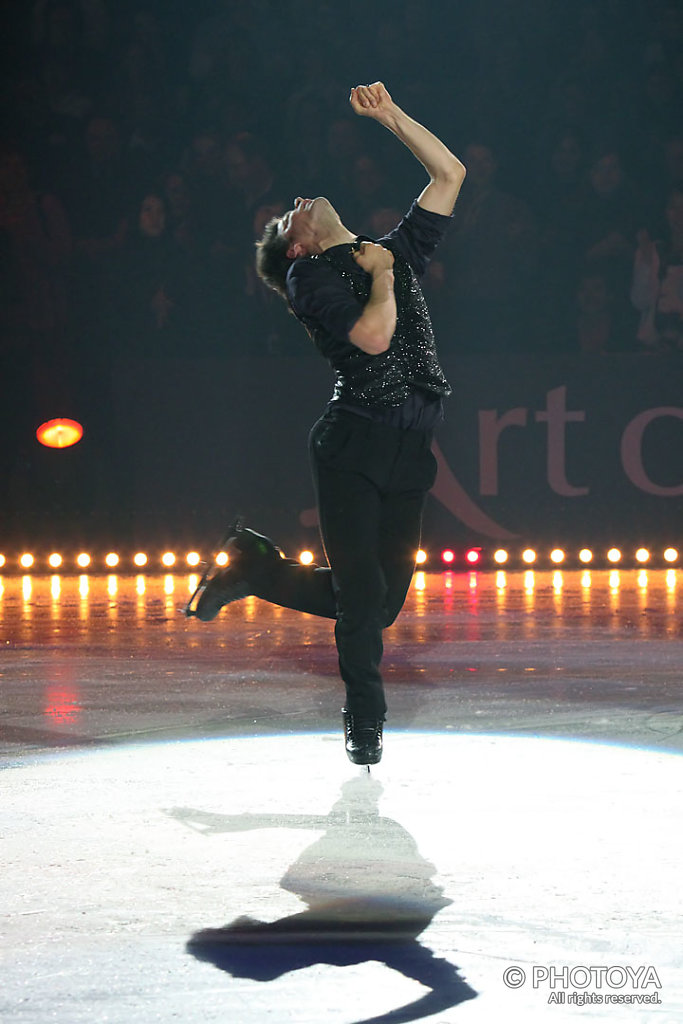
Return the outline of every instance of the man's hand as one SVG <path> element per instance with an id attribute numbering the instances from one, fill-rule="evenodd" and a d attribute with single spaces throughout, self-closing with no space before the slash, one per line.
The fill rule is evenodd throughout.
<path id="1" fill-rule="evenodd" d="M 354 112 L 359 115 L 373 118 L 384 124 L 387 120 L 398 109 L 382 82 L 376 82 L 370 85 L 364 86 L 360 85 L 352 88 L 350 96 L 350 103 Z"/>
<path id="2" fill-rule="evenodd" d="M 391 251 L 378 244 L 364 241 L 360 245 L 359 249 L 352 253 L 353 257 L 358 265 L 368 273 L 373 274 L 392 269 L 394 264 L 394 257 Z"/>

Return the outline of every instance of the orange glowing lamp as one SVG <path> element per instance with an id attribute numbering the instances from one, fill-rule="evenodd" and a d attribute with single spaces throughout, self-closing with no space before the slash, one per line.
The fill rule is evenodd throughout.
<path id="1" fill-rule="evenodd" d="M 50 420 L 42 424 L 36 431 L 36 436 L 39 442 L 46 447 L 60 449 L 70 447 L 79 442 L 83 436 L 83 426 L 73 419 L 59 418 Z"/>

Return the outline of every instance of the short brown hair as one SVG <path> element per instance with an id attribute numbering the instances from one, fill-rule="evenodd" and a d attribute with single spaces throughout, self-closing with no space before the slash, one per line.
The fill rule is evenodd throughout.
<path id="1" fill-rule="evenodd" d="M 256 244 L 256 268 L 259 276 L 265 284 L 277 292 L 288 302 L 286 283 L 287 272 L 293 261 L 287 254 L 290 243 L 288 239 L 279 232 L 281 217 L 274 217 L 267 223 L 262 237 Z"/>

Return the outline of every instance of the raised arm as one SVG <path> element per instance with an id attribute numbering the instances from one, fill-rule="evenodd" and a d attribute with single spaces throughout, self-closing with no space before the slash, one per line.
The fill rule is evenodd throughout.
<path id="1" fill-rule="evenodd" d="M 430 182 L 418 198 L 418 205 L 429 211 L 446 215 L 451 214 L 467 171 L 459 159 L 432 133 L 405 113 L 392 99 L 384 85 L 380 81 L 371 85 L 354 87 L 351 91 L 350 102 L 355 114 L 372 118 L 385 126 L 402 141 L 425 168 L 430 178 Z"/>

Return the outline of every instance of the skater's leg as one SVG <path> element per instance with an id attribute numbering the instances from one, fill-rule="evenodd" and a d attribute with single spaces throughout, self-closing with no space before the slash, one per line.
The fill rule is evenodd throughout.
<path id="1" fill-rule="evenodd" d="M 390 458 L 390 453 L 378 446 L 372 422 L 353 415 L 338 417 L 324 417 L 311 432 L 311 461 L 318 500 L 321 534 L 332 573 L 337 609 L 335 633 L 341 675 L 346 687 L 346 707 L 358 719 L 383 720 L 386 710 L 380 667 L 383 652 L 382 631 L 386 615 L 386 582 L 379 558 L 379 536 L 381 497 L 376 477 Z"/>
<path id="2" fill-rule="evenodd" d="M 359 719 L 384 719 L 386 708 L 380 667 L 383 651 L 382 631 L 387 614 L 386 604 L 387 588 L 378 553 L 380 498 L 374 485 L 359 475 L 320 468 L 318 473 L 320 524 L 326 552 L 332 570 L 337 608 L 335 632 L 340 672 L 346 688 L 346 707 Z"/>
<path id="3" fill-rule="evenodd" d="M 420 542 L 422 513 L 426 496 L 419 494 L 392 496 L 383 503 L 382 511 L 380 541 L 380 559 L 387 583 L 387 595 L 385 627 L 392 625 L 403 607 L 414 572 L 416 556 Z"/>
<path id="4" fill-rule="evenodd" d="M 353 569 L 354 575 L 366 573 L 377 579 L 377 567 L 371 564 L 378 554 L 387 590 L 385 625 L 392 624 L 402 607 L 411 581 L 420 540 L 422 513 L 427 492 L 434 482 L 436 464 L 429 447 L 431 437 L 423 432 L 386 430 L 367 420 L 352 415 L 344 417 L 323 417 L 311 431 L 311 456 L 318 497 L 321 530 L 329 559 L 327 533 L 334 528 L 340 555 L 334 559 L 338 567 L 348 564 L 359 547 L 349 540 L 349 531 L 342 522 L 341 538 L 335 524 L 340 509 L 339 498 L 334 489 L 321 498 L 318 478 L 321 470 L 327 474 L 336 468 L 343 473 L 351 469 L 352 475 L 342 477 L 339 486 L 343 500 L 360 509 L 360 535 L 353 526 L 353 536 L 366 541 L 366 569 Z M 330 569 L 304 565 L 286 558 L 276 566 L 254 592 L 264 600 L 307 613 L 332 618 L 336 618 L 338 598 L 335 592 Z M 365 501 L 373 502 L 381 489 L 380 525 L 372 528 L 366 514 Z M 373 531 L 369 537 L 363 532 L 367 526 Z"/>
<path id="5" fill-rule="evenodd" d="M 206 582 L 202 582 L 196 592 L 199 596 L 195 607 L 191 609 L 194 595 L 185 613 L 196 615 L 201 621 L 211 621 L 225 605 L 252 595 L 282 606 L 308 613 L 334 619 L 337 614 L 330 569 L 311 565 L 306 567 L 295 560 L 283 557 L 281 550 L 267 537 L 240 525 L 230 538 L 226 548 L 230 559 L 227 567 L 216 571 Z"/>
<path id="6" fill-rule="evenodd" d="M 254 586 L 254 595 L 273 604 L 314 615 L 335 619 L 337 610 L 335 596 L 332 583 L 332 574 L 330 568 L 313 565 L 303 565 L 294 559 L 281 559 L 279 564 L 274 565 L 265 578 Z"/>
<path id="7" fill-rule="evenodd" d="M 404 440 L 400 457 L 395 464 L 389 493 L 385 495 L 382 505 L 380 536 L 380 558 L 388 587 L 386 626 L 392 625 L 403 606 L 413 574 L 421 537 L 422 516 L 428 490 L 432 486 L 436 469 L 435 460 L 428 446 L 429 437 L 411 431 Z"/>

